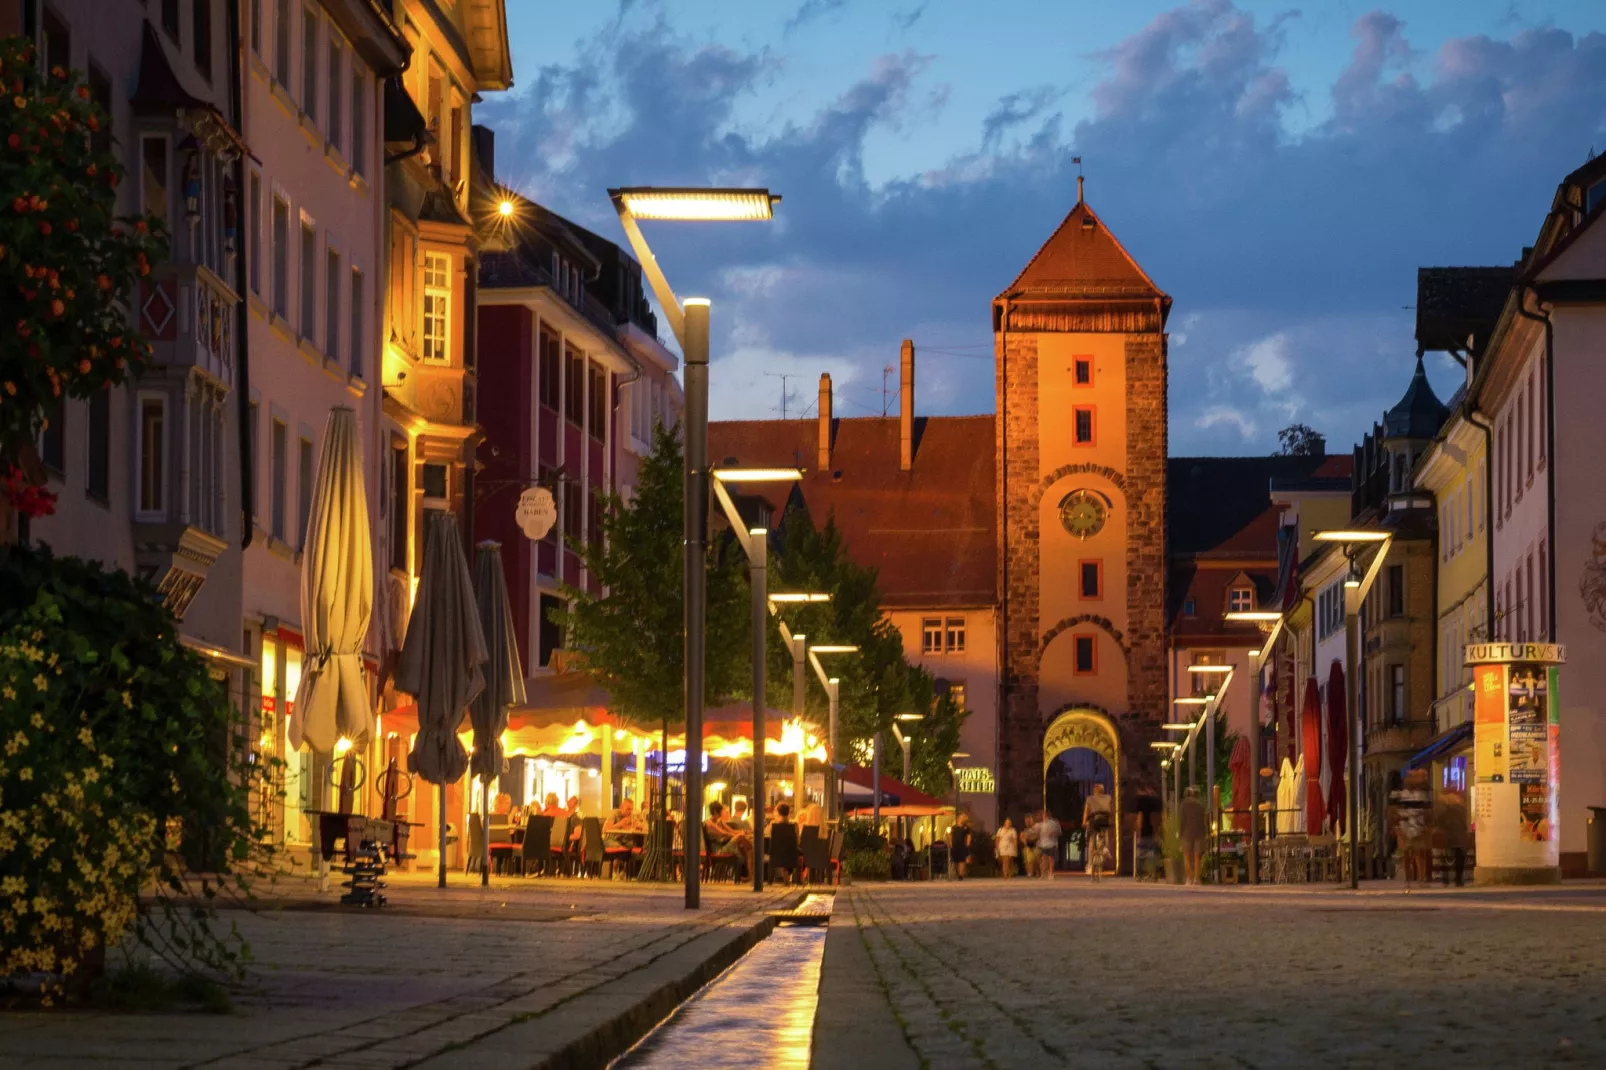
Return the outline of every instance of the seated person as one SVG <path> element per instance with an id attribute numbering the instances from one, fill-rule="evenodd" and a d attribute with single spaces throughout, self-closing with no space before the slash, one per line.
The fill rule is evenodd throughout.
<path id="1" fill-rule="evenodd" d="M 619 808 L 612 813 L 602 828 L 605 848 L 633 847 L 638 845 L 631 835 L 645 831 L 635 813 L 633 800 L 625 798 Z"/>
<path id="2" fill-rule="evenodd" d="M 747 803 L 743 800 L 739 800 L 734 803 L 732 817 L 726 820 L 726 824 L 731 828 L 738 831 L 752 832 L 752 824 L 747 818 Z"/>
<path id="3" fill-rule="evenodd" d="M 578 851 L 582 848 L 583 830 L 583 816 L 580 809 L 580 801 L 578 796 L 570 796 L 566 810 L 567 824 L 567 837 L 569 849 L 573 851 Z"/>
<path id="4" fill-rule="evenodd" d="M 547 816 L 555 818 L 566 817 L 567 813 L 559 804 L 559 798 L 556 792 L 549 792 L 545 797 L 543 808 L 540 812 L 542 816 Z"/>
<path id="5" fill-rule="evenodd" d="M 749 831 L 733 828 L 724 817 L 724 806 L 717 801 L 709 804 L 709 818 L 703 822 L 703 833 L 709 855 L 737 853 L 750 861 L 753 841 Z"/>
<path id="6" fill-rule="evenodd" d="M 509 825 L 514 828 L 519 828 L 523 826 L 526 815 L 525 809 L 515 804 L 510 810 L 508 814 Z"/>
<path id="7" fill-rule="evenodd" d="M 775 819 L 770 825 L 766 833 L 772 833 L 775 828 L 779 826 L 796 827 L 791 820 L 791 808 L 789 804 L 783 803 L 776 808 Z M 777 872 L 784 872 L 789 881 L 794 873 L 791 868 L 783 865 L 776 865 Z M 795 860 L 800 867 L 802 865 L 800 852 Z"/>

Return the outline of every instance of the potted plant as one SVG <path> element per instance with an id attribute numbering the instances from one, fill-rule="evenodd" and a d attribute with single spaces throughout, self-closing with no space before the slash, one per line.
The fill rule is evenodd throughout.
<path id="1" fill-rule="evenodd" d="M 1160 837 L 1160 848 L 1165 867 L 1167 881 L 1172 884 L 1181 885 L 1184 879 L 1184 870 L 1180 842 L 1178 820 L 1175 815 L 1167 815 L 1161 824 Z"/>

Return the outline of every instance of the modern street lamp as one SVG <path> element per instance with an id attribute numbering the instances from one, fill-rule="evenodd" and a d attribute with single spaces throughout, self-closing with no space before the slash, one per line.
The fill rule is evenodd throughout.
<path id="1" fill-rule="evenodd" d="M 802 479 L 799 469 L 756 469 L 718 468 L 713 470 L 713 490 L 748 560 L 751 598 L 752 662 L 753 808 L 755 815 L 755 852 L 752 877 L 754 892 L 763 891 L 762 838 L 765 800 L 765 683 L 768 597 L 767 584 L 768 530 L 761 526 L 747 527 L 726 487 L 726 483 L 787 482 Z M 797 597 L 808 599 L 810 595 L 804 594 Z"/>
<path id="2" fill-rule="evenodd" d="M 1361 737 L 1358 702 L 1354 698 L 1359 692 L 1356 670 L 1359 650 L 1359 612 L 1387 557 L 1393 535 L 1385 531 L 1340 529 L 1313 533 L 1313 541 L 1340 544 L 1352 567 L 1344 585 L 1345 617 L 1345 677 L 1351 695 L 1346 712 L 1349 737 L 1346 758 L 1348 771 L 1347 792 L 1347 821 L 1349 837 L 1350 888 L 1357 891 L 1359 885 L 1359 778 L 1364 741 Z M 1364 573 L 1357 577 L 1354 566 L 1355 546 L 1376 546 L 1376 551 Z"/>
<path id="3" fill-rule="evenodd" d="M 827 793 L 827 820 L 840 819 L 840 806 L 838 798 L 836 768 L 838 757 L 838 732 L 839 678 L 828 675 L 819 659 L 819 655 L 830 655 L 856 653 L 859 649 L 858 645 L 827 644 L 808 647 L 807 652 L 809 660 L 827 694 L 829 703 Z M 877 783 L 872 790 L 877 794 L 880 788 Z"/>
<path id="4" fill-rule="evenodd" d="M 902 782 L 907 785 L 911 774 L 911 737 L 901 731 L 897 722 L 901 721 L 912 723 L 923 720 L 925 715 L 917 713 L 903 713 L 895 716 L 892 730 L 902 750 L 903 761 Z"/>
<path id="5" fill-rule="evenodd" d="M 681 306 L 638 226 L 638 220 L 693 221 L 742 221 L 769 220 L 780 198 L 764 189 L 723 189 L 664 187 L 633 187 L 608 190 L 622 226 L 681 349 L 684 359 L 684 617 L 684 679 L 686 726 L 685 908 L 696 909 L 700 906 L 699 866 L 701 831 L 706 585 L 706 556 L 708 496 L 707 425 L 709 338 L 709 300 L 689 297 Z"/>

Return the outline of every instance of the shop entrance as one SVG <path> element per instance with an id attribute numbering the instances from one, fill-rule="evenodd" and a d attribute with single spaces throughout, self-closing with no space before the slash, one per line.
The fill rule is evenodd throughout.
<path id="1" fill-rule="evenodd" d="M 1119 744 L 1112 721 L 1101 711 L 1083 708 L 1061 711 L 1048 726 L 1043 743 L 1044 806 L 1061 825 L 1064 833 L 1057 861 L 1058 868 L 1085 871 L 1085 840 L 1081 825 L 1082 805 L 1097 783 L 1114 799 L 1115 813 L 1120 814 Z M 1113 858 L 1106 866 L 1119 870 L 1122 846 L 1116 834 L 1111 845 Z"/>

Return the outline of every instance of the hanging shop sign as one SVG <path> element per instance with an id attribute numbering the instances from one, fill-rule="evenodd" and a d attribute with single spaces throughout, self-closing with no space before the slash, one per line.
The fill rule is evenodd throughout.
<path id="1" fill-rule="evenodd" d="M 522 492 L 516 509 L 516 521 L 521 531 L 532 541 L 538 541 L 546 537 L 557 520 L 556 502 L 551 490 L 545 487 L 530 487 Z"/>
<path id="2" fill-rule="evenodd" d="M 1565 661 L 1565 649 L 1557 643 L 1478 643 L 1465 646 L 1465 663 L 1472 668 L 1474 695 L 1474 789 L 1478 854 L 1477 883 L 1547 882 L 1559 879 L 1559 668 Z"/>

